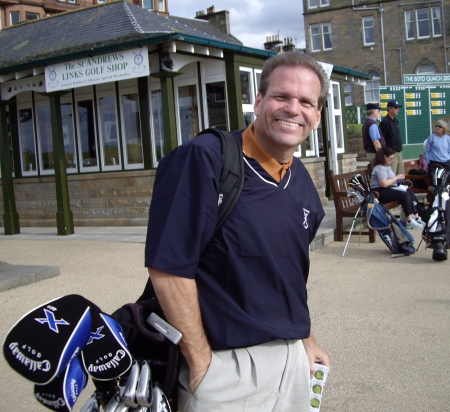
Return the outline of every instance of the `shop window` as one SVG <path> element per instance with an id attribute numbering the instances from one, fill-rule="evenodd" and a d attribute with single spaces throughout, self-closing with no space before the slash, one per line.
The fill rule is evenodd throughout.
<path id="1" fill-rule="evenodd" d="M 39 161 L 40 169 L 40 174 L 54 174 L 55 164 L 56 159 L 54 158 L 52 132 L 51 116 L 49 98 L 37 95 L 36 98 L 36 117 L 38 144 Z M 66 164 L 66 169 L 68 173 L 73 173 L 77 171 L 77 165 L 75 148 L 72 106 L 69 98 L 65 97 L 60 103 L 62 127 Z"/>
<path id="2" fill-rule="evenodd" d="M 117 118 L 116 101 L 114 93 L 112 89 L 110 95 L 109 92 L 100 92 L 98 97 L 99 129 L 101 146 L 100 147 L 100 155 L 102 162 L 102 170 L 117 170 L 121 168 L 121 163 L 119 143 L 119 136 L 117 122 Z"/>
<path id="3" fill-rule="evenodd" d="M 198 111 L 198 105 L 196 85 L 187 85 L 185 86 L 178 87 L 178 105 L 180 129 L 181 143 L 182 144 L 194 138 L 200 131 Z"/>
<path id="4" fill-rule="evenodd" d="M 24 176 L 37 175 L 37 155 L 35 139 L 35 135 L 33 115 L 33 110 L 31 106 L 22 108 L 18 107 L 18 111 L 19 133 L 22 174 Z"/>
<path id="5" fill-rule="evenodd" d="M 88 90 L 78 89 L 76 93 L 76 112 L 77 118 L 79 145 L 80 167 L 81 171 L 86 172 L 99 171 L 97 136 L 96 133 L 96 117 L 94 111 L 94 105 L 91 88 L 86 88 Z"/>
<path id="6" fill-rule="evenodd" d="M 143 167 L 143 156 L 142 139 L 140 121 L 139 98 L 136 86 L 131 88 L 125 88 L 121 89 L 121 118 L 123 141 L 125 168 L 130 168 Z M 136 83 L 135 79 L 131 82 Z"/>
<path id="7" fill-rule="evenodd" d="M 54 174 L 54 157 L 52 141 L 52 136 L 50 112 L 50 107 L 47 101 L 47 104 L 37 107 L 36 111 L 37 119 L 38 145 L 40 156 L 40 174 Z"/>
<path id="8" fill-rule="evenodd" d="M 215 83 L 210 83 L 206 84 L 207 110 L 208 119 L 208 123 L 209 127 L 215 127 L 224 130 L 228 129 L 226 97 L 226 93 L 225 82 L 217 82 Z"/>

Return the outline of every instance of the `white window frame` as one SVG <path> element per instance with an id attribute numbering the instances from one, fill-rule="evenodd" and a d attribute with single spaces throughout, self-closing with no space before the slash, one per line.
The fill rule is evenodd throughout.
<path id="1" fill-rule="evenodd" d="M 378 103 L 379 101 L 379 94 L 380 78 L 380 74 L 374 71 L 369 73 L 370 74 L 372 73 L 373 77 L 372 80 L 368 80 L 366 81 L 366 85 L 364 87 L 364 98 L 365 104 L 370 103 Z M 367 98 L 367 93 L 369 92 L 372 94 L 376 94 L 376 97 L 375 95 L 370 99 Z M 378 78 L 374 76 L 375 73 L 378 74 Z M 375 92 L 378 90 L 378 93 Z"/>
<path id="2" fill-rule="evenodd" d="M 249 114 L 253 122 L 255 120 L 254 109 L 254 103 L 258 92 L 260 75 L 263 70 L 249 67 L 245 67 L 241 66 L 243 67 L 239 67 L 240 72 L 248 72 L 249 74 L 250 83 L 249 87 L 250 91 L 249 98 L 249 103 L 246 104 L 242 103 L 242 110 L 244 115 Z"/>
<path id="3" fill-rule="evenodd" d="M 98 117 L 97 116 L 97 121 L 99 133 L 99 137 L 98 141 L 100 150 L 99 151 L 102 168 L 103 171 L 115 171 L 122 170 L 121 140 L 120 137 L 118 121 L 118 114 L 117 101 L 114 83 L 107 83 L 105 84 L 100 84 L 96 86 L 97 97 L 96 101 Z M 100 100 L 109 97 L 113 98 L 114 103 L 115 117 L 115 121 L 109 121 L 109 127 L 115 127 L 117 135 L 117 157 L 116 164 L 110 165 L 106 164 L 105 151 L 105 140 L 108 130 L 104 130 L 104 125 L 100 115 L 102 115 L 101 111 Z"/>
<path id="4" fill-rule="evenodd" d="M 318 8 L 318 1 L 320 0 L 308 0 L 308 7 L 309 9 L 313 9 Z"/>
<path id="5" fill-rule="evenodd" d="M 317 52 L 321 51 L 321 44 L 320 25 L 318 24 L 311 24 L 310 27 L 311 48 L 312 53 L 313 52 Z M 312 33 L 314 29 L 315 33 Z"/>
<path id="6" fill-rule="evenodd" d="M 419 39 L 430 38 L 431 33 L 430 22 L 430 12 L 428 8 L 419 8 L 421 9 L 416 9 L 416 24 L 417 38 Z M 424 34 L 426 35 L 420 33 L 420 25 L 422 22 L 426 22 L 428 29 L 428 34 Z M 421 12 L 426 12 L 426 19 L 421 17 L 419 20 L 419 13 Z"/>
<path id="7" fill-rule="evenodd" d="M 167 11 L 166 10 L 165 4 L 165 0 L 158 0 L 158 11 L 163 12 Z"/>
<path id="8" fill-rule="evenodd" d="M 122 134 L 121 146 L 123 147 L 123 153 L 124 169 L 127 170 L 144 169 L 144 158 L 142 152 L 142 163 L 128 163 L 128 151 L 126 131 L 124 115 L 123 98 L 124 95 L 135 94 L 139 95 L 137 81 L 137 79 L 130 79 L 132 80 L 119 82 L 119 102 Z M 141 148 L 143 152 L 143 140 L 141 125 L 142 113 L 140 113 L 139 100 L 138 98 L 138 109 L 139 117 L 140 121 L 138 126 L 141 140 Z"/>
<path id="9" fill-rule="evenodd" d="M 142 8 L 145 8 L 143 9 L 153 11 L 154 9 L 154 4 L 153 0 L 142 0 Z M 145 4 L 143 3 L 150 3 L 150 7 L 145 7 Z"/>
<path id="10" fill-rule="evenodd" d="M 442 31 L 441 12 L 440 7 L 431 7 L 430 11 L 431 13 L 431 24 L 433 37 L 441 37 L 442 35 Z M 436 26 L 435 24 L 436 22 L 439 28 L 439 33 L 436 32 L 435 28 Z"/>
<path id="11" fill-rule="evenodd" d="M 346 106 L 352 106 L 353 104 L 353 94 L 352 96 L 353 88 L 352 83 L 344 83 L 344 87 L 345 103 Z"/>
<path id="12" fill-rule="evenodd" d="M 362 18 L 363 31 L 364 45 L 367 46 L 371 46 L 375 44 L 375 36 L 374 17 L 372 16 L 366 16 Z M 371 33 L 373 41 L 369 41 L 367 37 L 370 37 L 369 33 Z"/>
<path id="13" fill-rule="evenodd" d="M 100 171 L 100 163 L 101 161 L 99 151 L 99 144 L 100 146 L 99 138 L 97 130 L 97 114 L 95 109 L 96 103 L 94 99 L 93 89 L 91 86 L 86 88 L 81 88 L 75 89 L 75 101 L 74 112 L 76 120 L 77 131 L 78 135 L 77 142 L 78 140 L 78 162 L 80 170 L 83 173 L 96 172 Z M 96 166 L 85 166 L 83 160 L 83 153 L 81 131 L 78 107 L 78 103 L 81 101 L 86 101 L 90 100 L 92 104 L 93 114 L 92 112 L 93 117 L 95 145 L 97 164 Z"/>
<path id="14" fill-rule="evenodd" d="M 415 17 L 414 19 L 415 14 L 414 14 L 413 10 L 408 10 L 404 12 L 405 21 L 406 39 L 409 40 L 414 40 L 415 38 Z"/>
<path id="15" fill-rule="evenodd" d="M 320 7 L 326 7 L 330 5 L 330 1 L 328 0 L 320 0 Z"/>
<path id="16" fill-rule="evenodd" d="M 150 112 L 149 114 L 151 135 L 152 157 L 152 164 L 154 168 L 158 167 L 159 162 L 157 159 L 157 151 L 155 139 L 155 129 L 156 125 L 155 125 L 153 113 L 154 109 L 152 105 L 152 92 L 161 92 L 161 87 L 160 80 L 155 78 L 148 77 L 149 97 L 148 95 L 149 103 L 149 108 Z M 162 104 L 160 108 L 161 112 L 158 114 L 160 125 L 163 121 L 163 115 L 162 113 L 163 109 Z M 162 150 L 164 150 L 164 131 L 162 125 L 162 130 L 163 134 L 162 139 Z"/>
<path id="17" fill-rule="evenodd" d="M 24 177 L 31 176 L 37 176 L 39 167 L 39 155 L 38 148 L 36 142 L 35 114 L 33 106 L 32 95 L 31 91 L 26 93 L 23 93 L 17 96 L 17 114 L 19 121 L 18 127 L 19 129 L 19 150 L 21 170 Z M 27 168 L 23 168 L 23 158 L 22 141 L 20 123 L 20 110 L 31 110 L 33 118 L 31 123 L 33 131 L 33 142 L 35 157 L 36 169 L 31 171 Z"/>
<path id="18" fill-rule="evenodd" d="M 332 47 L 332 35 L 331 22 L 321 23 L 322 35 L 322 46 L 324 51 L 328 50 L 332 50 L 333 46 Z M 330 45 L 331 45 L 330 47 L 326 47 L 325 45 L 326 41 L 325 42 L 326 35 L 327 37 L 329 36 Z M 325 28 L 329 29 L 329 31 L 325 32 Z"/>
<path id="19" fill-rule="evenodd" d="M 17 11 L 11 11 L 10 14 L 10 24 L 12 25 L 17 24 L 21 21 L 20 12 L 20 11 L 15 10 Z M 13 22 L 12 16 L 14 12 L 14 16 L 17 12 L 18 17 L 18 21 L 17 22 Z"/>

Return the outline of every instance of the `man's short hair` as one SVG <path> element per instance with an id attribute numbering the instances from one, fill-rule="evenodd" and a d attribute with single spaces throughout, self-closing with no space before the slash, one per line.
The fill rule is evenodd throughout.
<path id="1" fill-rule="evenodd" d="M 321 89 L 318 101 L 319 108 L 323 107 L 327 98 L 329 90 L 329 80 L 325 72 L 320 64 L 315 59 L 308 55 L 297 52 L 284 52 L 271 57 L 265 63 L 261 75 L 261 79 L 258 92 L 264 97 L 269 86 L 271 74 L 278 66 L 299 67 L 303 67 L 312 70 L 318 77 L 321 85 Z"/>

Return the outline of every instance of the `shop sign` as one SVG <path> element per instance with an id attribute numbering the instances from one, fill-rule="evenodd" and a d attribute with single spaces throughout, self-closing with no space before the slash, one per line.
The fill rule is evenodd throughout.
<path id="1" fill-rule="evenodd" d="M 50 92 L 69 89 L 91 85 L 112 82 L 139 77 L 148 76 L 150 72 L 149 68 L 148 51 L 146 47 L 119 51 L 101 55 L 50 65 L 45 68 L 45 77 L 46 91 Z"/>

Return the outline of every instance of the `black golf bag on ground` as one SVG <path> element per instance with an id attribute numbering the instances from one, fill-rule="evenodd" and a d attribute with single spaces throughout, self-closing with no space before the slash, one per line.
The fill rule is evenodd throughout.
<path id="1" fill-rule="evenodd" d="M 415 249 L 413 246 L 415 239 L 394 215 L 387 209 L 383 205 L 379 203 L 374 193 L 372 191 L 365 199 L 362 204 L 362 208 L 366 216 L 368 227 L 377 231 L 380 237 L 392 253 L 392 257 L 408 256 L 414 253 Z"/>
<path id="2" fill-rule="evenodd" d="M 416 251 L 413 246 L 415 240 L 412 236 L 393 214 L 381 204 L 378 201 L 375 192 L 370 192 L 369 188 L 364 183 L 361 175 L 356 174 L 347 184 L 347 195 L 352 198 L 352 204 L 361 204 L 361 208 L 366 216 L 368 227 L 377 231 L 380 237 L 392 253 L 392 257 L 408 256 Z"/>
<path id="3" fill-rule="evenodd" d="M 450 204 L 449 200 L 450 182 L 450 172 L 442 167 L 438 166 L 432 175 L 430 191 L 433 193 L 433 199 L 428 208 L 423 215 L 422 220 L 427 223 L 423 231 L 422 236 L 426 244 L 426 248 L 432 248 L 433 252 L 432 259 L 438 261 L 447 260 L 447 250 L 450 246 Z"/>

